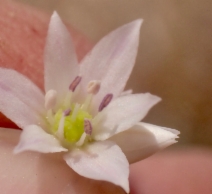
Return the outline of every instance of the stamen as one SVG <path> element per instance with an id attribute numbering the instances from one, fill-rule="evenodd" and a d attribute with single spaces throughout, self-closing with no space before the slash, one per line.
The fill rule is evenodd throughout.
<path id="1" fill-rule="evenodd" d="M 46 93 L 45 98 L 45 106 L 46 110 L 48 110 L 53 109 L 56 104 L 57 98 L 57 92 L 54 90 L 50 90 Z"/>
<path id="2" fill-rule="evenodd" d="M 71 109 L 70 108 L 68 109 L 63 112 L 64 116 L 69 116 L 71 112 Z"/>
<path id="3" fill-rule="evenodd" d="M 80 147 L 81 146 L 83 145 L 87 135 L 85 134 L 87 133 L 83 133 L 80 138 L 78 142 L 77 141 L 76 146 Z"/>
<path id="4" fill-rule="evenodd" d="M 82 110 L 87 110 L 88 109 L 90 104 L 92 100 L 93 95 L 91 94 L 89 94 L 86 98 L 85 102 L 82 107 Z"/>
<path id="5" fill-rule="evenodd" d="M 92 126 L 90 120 L 86 119 L 84 119 L 84 130 L 87 135 L 91 135 L 92 133 Z"/>
<path id="6" fill-rule="evenodd" d="M 99 107 L 99 112 L 103 110 L 111 101 L 113 97 L 113 94 L 107 94 L 103 99 Z"/>
<path id="7" fill-rule="evenodd" d="M 93 94 L 97 94 L 100 88 L 100 86 L 101 82 L 96 80 L 92 80 L 94 81 L 90 81 L 88 84 L 87 88 L 87 92 Z"/>
<path id="8" fill-rule="evenodd" d="M 47 113 L 47 114 L 46 118 L 51 125 L 53 125 L 54 121 L 53 113 L 52 110 L 48 110 Z"/>
<path id="9" fill-rule="evenodd" d="M 67 95 L 66 95 L 63 105 L 64 103 L 64 107 L 70 107 L 71 103 L 72 96 L 73 92 L 72 91 L 68 91 Z"/>
<path id="10" fill-rule="evenodd" d="M 83 77 L 77 76 L 70 85 L 69 88 L 72 92 L 74 92 L 76 88 L 79 84 L 82 78 Z"/>
<path id="11" fill-rule="evenodd" d="M 105 114 L 103 112 L 99 112 L 92 120 L 92 126 L 96 126 L 101 120 L 104 116 Z"/>
<path id="12" fill-rule="evenodd" d="M 60 120 L 58 128 L 57 133 L 56 133 L 60 140 L 63 140 L 64 138 L 64 125 L 65 117 L 63 114 Z"/>
<path id="13" fill-rule="evenodd" d="M 76 104 L 73 111 L 71 118 L 72 121 L 75 121 L 77 116 L 78 111 L 80 107 L 80 104 L 76 103 Z"/>

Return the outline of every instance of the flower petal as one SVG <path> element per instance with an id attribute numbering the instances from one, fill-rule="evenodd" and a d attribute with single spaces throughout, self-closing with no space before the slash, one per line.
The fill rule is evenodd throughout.
<path id="1" fill-rule="evenodd" d="M 131 89 L 124 91 L 119 95 L 122 96 L 128 95 L 133 93 L 133 90 Z"/>
<path id="2" fill-rule="evenodd" d="M 52 135 L 46 133 L 43 129 L 36 125 L 29 125 L 23 129 L 23 131 L 21 134 L 20 140 L 19 144 L 15 147 L 14 152 L 15 153 L 19 153 L 25 151 L 35 151 L 43 153 L 49 153 L 58 152 L 67 151 L 67 149 L 63 148 L 60 144 L 58 140 Z"/>
<path id="3" fill-rule="evenodd" d="M 95 142 L 88 145 L 82 149 L 73 149 L 70 153 L 66 154 L 64 158 L 69 166 L 75 171 L 79 174 L 85 177 L 93 179 L 98 180 L 108 181 L 120 186 L 129 194 L 129 184 L 128 180 L 129 172 L 129 165 L 127 160 L 125 156 L 119 147 L 113 143 L 108 141 L 103 142 Z"/>
<path id="4" fill-rule="evenodd" d="M 30 80 L 23 75 L 11 69 L 1 68 L 0 69 L 0 86 L 2 89 L 6 89 L 9 92 L 13 93 L 13 95 L 20 99 L 20 100 L 33 109 L 39 112 L 42 112 L 44 108 L 44 96 L 41 90 Z"/>
<path id="5" fill-rule="evenodd" d="M 139 33 L 142 20 L 136 20 L 119 28 L 103 38 L 93 49 L 85 58 L 82 62 L 80 66 L 80 73 L 83 78 L 82 83 L 86 89 L 88 83 L 93 80 L 101 80 L 101 87 L 99 92 L 95 97 L 95 103 L 97 107 L 106 94 L 112 93 L 115 98 L 120 95 L 123 90 L 130 75 L 135 62 L 136 57 L 139 43 Z"/>
<path id="6" fill-rule="evenodd" d="M 44 111 L 44 97 L 42 93 L 38 87 L 28 79 L 14 70 L 0 68 L 0 111 L 4 114 L 14 122 L 21 128 L 27 125 L 38 123 L 42 122 L 43 118 L 42 119 L 42 114 Z"/>
<path id="7" fill-rule="evenodd" d="M 143 94 L 135 94 L 123 96 L 120 97 L 111 102 L 108 107 L 104 109 L 102 113 L 102 117 L 95 125 L 95 118 L 94 120 L 94 124 L 93 137 L 97 140 L 104 140 L 115 134 L 128 129 L 133 126 L 144 118 L 150 109 L 157 103 L 161 100 L 159 97 L 147 93 Z"/>
<path id="8" fill-rule="evenodd" d="M 59 99 L 68 91 L 69 86 L 74 79 L 78 74 L 79 68 L 77 64 L 77 58 L 72 40 L 69 32 L 65 26 L 62 22 L 57 12 L 54 12 L 52 16 L 50 21 L 47 39 L 45 51 L 45 59 L 44 63 L 45 67 L 45 89 L 46 93 L 49 89 L 57 90 Z"/>
<path id="9" fill-rule="evenodd" d="M 164 148 L 168 147 L 168 146 L 177 142 L 175 139 L 178 138 L 179 131 L 172 129 L 170 129 L 145 123 L 139 123 L 134 126 L 130 129 L 116 135 L 110 138 L 109 140 L 113 141 L 119 145 L 125 154 L 128 159 L 129 163 L 133 163 L 143 159 Z"/>

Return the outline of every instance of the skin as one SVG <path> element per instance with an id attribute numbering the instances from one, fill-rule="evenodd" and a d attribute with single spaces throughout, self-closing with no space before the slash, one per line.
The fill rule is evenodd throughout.
<path id="1" fill-rule="evenodd" d="M 122 189 L 112 184 L 104 182 L 87 179 L 78 175 L 68 167 L 62 159 L 61 154 L 42 154 L 31 152 L 26 152 L 15 156 L 12 152 L 19 139 L 20 130 L 2 129 L 0 131 L 0 191 L 6 194 L 11 194 L 17 192 L 23 194 L 49 194 L 70 194 L 80 193 L 93 194 L 110 194 L 114 193 L 118 194 L 125 193 Z M 130 166 L 130 185 L 132 194 L 190 194 L 202 193 L 207 194 L 211 193 L 212 187 L 210 183 L 212 175 L 212 166 L 211 168 L 212 155 L 211 151 L 203 148 L 186 148 L 162 152 Z M 43 51 L 49 18 L 50 17 L 31 8 L 16 4 L 12 2 L 0 0 L 0 67 L 12 68 L 24 74 L 32 80 L 41 88 L 43 88 Z M 92 46 L 86 39 L 77 32 L 70 28 L 76 46 L 79 59 L 81 59 Z M 0 126 L 12 128 L 18 127 L 2 115 L 0 117 Z"/>

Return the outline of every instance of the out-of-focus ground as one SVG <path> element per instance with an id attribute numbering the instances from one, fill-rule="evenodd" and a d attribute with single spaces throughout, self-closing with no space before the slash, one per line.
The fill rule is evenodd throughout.
<path id="1" fill-rule="evenodd" d="M 56 9 L 63 18 L 93 41 L 96 42 L 103 36 L 117 27 L 138 18 L 143 18 L 144 22 L 141 30 L 140 45 L 136 66 L 128 84 L 128 88 L 132 88 L 136 92 L 150 92 L 162 97 L 163 101 L 154 108 L 147 117 L 145 121 L 164 126 L 179 129 L 181 133 L 180 143 L 194 143 L 199 144 L 212 145 L 212 1 L 202 0 L 163 0 L 159 1 L 155 0 L 100 0 L 16 0 L 32 5 L 49 12 Z"/>

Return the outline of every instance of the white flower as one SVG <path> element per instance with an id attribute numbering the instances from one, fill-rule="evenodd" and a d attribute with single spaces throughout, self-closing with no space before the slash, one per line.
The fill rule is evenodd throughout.
<path id="1" fill-rule="evenodd" d="M 131 91 L 123 92 L 126 83 L 133 68 L 137 52 L 139 40 L 139 33 L 142 20 L 137 20 L 121 27 L 111 33 L 102 39 L 84 59 L 79 66 L 72 41 L 69 32 L 55 11 L 50 22 L 45 53 L 45 96 L 37 86 L 24 76 L 13 70 L 0 68 L 0 110 L 23 130 L 19 143 L 13 152 L 17 153 L 22 152 L 27 150 L 36 151 L 44 153 L 65 152 L 64 159 L 69 166 L 75 171 L 82 176 L 98 180 L 103 180 L 108 181 L 120 186 L 129 194 L 129 163 L 138 161 L 176 142 L 178 131 L 140 122 L 146 115 L 151 107 L 160 101 L 159 97 L 149 94 L 131 94 Z"/>

